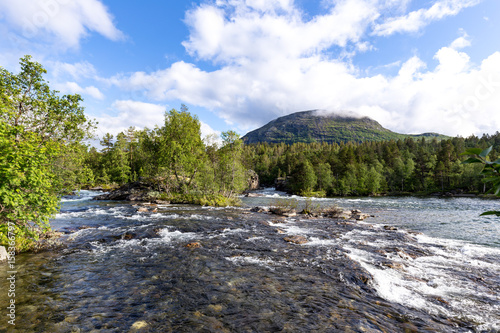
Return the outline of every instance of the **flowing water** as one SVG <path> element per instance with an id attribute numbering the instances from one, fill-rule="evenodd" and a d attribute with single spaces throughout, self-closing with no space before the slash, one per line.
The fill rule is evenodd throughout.
<path id="1" fill-rule="evenodd" d="M 0 332 L 359 332 L 500 332 L 500 218 L 478 216 L 480 212 L 498 207 L 498 201 L 472 198 L 392 198 L 316 199 L 312 203 L 324 206 L 336 204 L 346 209 L 358 208 L 375 216 L 362 222 L 327 219 L 310 219 L 300 216 L 287 218 L 248 211 L 249 206 L 267 206 L 284 194 L 268 190 L 259 192 L 260 197 L 242 198 L 245 207 L 220 209 L 183 205 L 160 205 L 142 213 L 128 203 L 90 200 L 96 193 L 84 191 L 78 196 L 63 199 L 62 210 L 52 222 L 53 228 L 65 232 L 64 246 L 55 251 L 16 255 L 15 326 L 8 323 L 8 264 L 0 263 L 1 309 Z M 285 242 L 285 236 L 303 235 L 309 241 L 303 245 Z"/>

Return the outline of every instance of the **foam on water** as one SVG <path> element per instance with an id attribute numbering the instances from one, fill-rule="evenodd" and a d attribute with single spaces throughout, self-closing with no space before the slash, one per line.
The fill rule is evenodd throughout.
<path id="1" fill-rule="evenodd" d="M 274 266 L 277 264 L 275 261 L 268 259 L 262 259 L 254 257 L 242 256 L 238 256 L 236 257 L 226 257 L 225 259 L 235 264 L 239 265 L 243 265 L 247 264 L 256 265 L 272 270 L 275 270 Z"/>
<path id="2" fill-rule="evenodd" d="M 480 324 L 481 329 L 496 330 L 500 329 L 500 298 L 497 287 L 500 275 L 500 249 L 483 247 L 454 240 L 438 239 L 422 235 L 416 236 L 420 243 L 424 244 L 426 249 L 430 254 L 414 258 L 402 252 L 388 253 L 384 256 L 392 262 L 391 267 L 379 264 L 380 257 L 375 254 L 356 247 L 363 238 L 372 238 L 367 236 L 371 232 L 353 232 L 350 236 L 356 236 L 343 247 L 349 251 L 348 257 L 357 262 L 373 276 L 373 285 L 380 296 L 389 301 L 437 315 L 446 317 L 461 318 Z M 363 244 L 382 248 L 384 246 L 403 247 L 403 244 L 386 239 L 368 242 L 364 241 Z"/>
<path id="3" fill-rule="evenodd" d="M 182 232 L 178 230 L 170 231 L 169 228 L 164 228 L 158 232 L 158 235 L 160 235 L 163 243 L 165 243 L 169 244 L 175 241 L 186 241 L 191 240 L 200 236 L 199 234 L 191 232 Z M 155 238 L 151 240 L 155 241 Z"/>

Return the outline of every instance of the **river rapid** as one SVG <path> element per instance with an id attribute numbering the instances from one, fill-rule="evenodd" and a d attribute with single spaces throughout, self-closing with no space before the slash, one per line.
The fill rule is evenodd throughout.
<path id="1" fill-rule="evenodd" d="M 129 203 L 90 200 L 97 192 L 81 191 L 80 196 L 64 197 L 61 211 L 52 222 L 53 229 L 65 232 L 61 249 L 34 254 L 16 255 L 15 326 L 8 323 L 9 287 L 7 263 L 0 263 L 0 301 L 1 307 L 0 332 L 415 332 L 500 332 L 500 218 L 478 216 L 482 211 L 498 209 L 498 201 L 473 198 L 431 198 L 397 197 L 330 199 L 314 199 L 313 204 L 322 206 L 337 205 L 345 209 L 357 209 L 375 216 L 362 221 L 307 218 L 300 215 L 288 218 L 249 211 L 253 206 L 268 206 L 285 194 L 269 190 L 257 191 L 258 197 L 242 198 L 244 207 L 214 208 L 185 205 L 158 205 L 141 212 Z M 284 237 L 302 235 L 309 241 L 301 245 L 287 242 Z M 301 205 L 305 199 L 296 197 Z"/>

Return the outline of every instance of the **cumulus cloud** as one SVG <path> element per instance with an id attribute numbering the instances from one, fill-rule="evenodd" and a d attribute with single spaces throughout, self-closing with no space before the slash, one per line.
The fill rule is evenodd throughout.
<path id="1" fill-rule="evenodd" d="M 463 30 L 461 30 L 461 36 L 453 41 L 450 45 L 450 48 L 457 50 L 465 48 L 471 46 L 471 42 L 469 38 L 469 35 Z"/>
<path id="2" fill-rule="evenodd" d="M 146 128 L 152 129 L 157 126 L 161 127 L 164 123 L 164 116 L 167 109 L 167 105 L 156 104 L 130 100 L 116 100 L 111 107 L 116 112 L 115 116 L 107 114 L 102 115 L 94 118 L 99 122 L 98 126 L 99 136 L 103 136 L 106 132 L 115 135 L 126 130 L 131 126 L 141 129 Z M 203 137 L 213 134 L 218 137 L 220 132 L 214 130 L 206 123 L 200 121 L 200 126 L 202 137 Z"/>
<path id="3" fill-rule="evenodd" d="M 464 9 L 478 4 L 482 0 L 438 0 L 429 8 L 423 8 L 398 17 L 391 17 L 383 22 L 376 25 L 373 32 L 374 35 L 387 36 L 397 33 L 410 32 L 417 32 L 430 23 L 434 21 L 440 20 L 448 16 L 454 16 Z"/>
<path id="4" fill-rule="evenodd" d="M 60 84 L 56 84 L 55 87 L 60 91 L 63 93 L 70 94 L 75 94 L 88 95 L 96 99 L 100 100 L 104 99 L 104 96 L 100 90 L 94 86 L 82 87 L 77 83 L 75 82 L 65 82 L 67 83 Z"/>
<path id="5" fill-rule="evenodd" d="M 91 32 L 95 32 L 100 34 L 111 40 L 119 40 L 124 37 L 123 33 L 115 27 L 112 16 L 100 0 L 4 0 L 0 2 L 0 11 L 3 15 L 3 18 L 16 33 L 23 38 L 31 40 L 35 39 L 45 39 L 49 38 L 57 47 L 70 48 L 79 46 L 80 40 Z"/>
<path id="6" fill-rule="evenodd" d="M 251 1 L 219 0 L 217 5 L 203 5 L 188 12 L 185 21 L 191 32 L 188 40 L 183 43 L 189 53 L 202 59 L 209 59 L 216 62 L 245 64 L 245 62 L 266 59 L 280 55 L 284 57 L 297 57 L 313 54 L 329 48 L 333 45 L 344 46 L 350 42 L 358 42 L 368 26 L 379 15 L 373 1 L 361 0 L 341 0 L 324 15 L 317 16 L 308 21 L 304 20 L 299 10 L 294 8 L 288 1 L 270 1 L 263 5 L 255 6 L 260 1 Z M 286 10 L 285 15 L 279 9 Z M 253 10 L 257 6 L 259 10 Z M 360 47 L 366 47 L 365 43 Z"/>
<path id="7" fill-rule="evenodd" d="M 90 63 L 86 61 L 75 63 L 74 64 L 62 62 L 56 61 L 58 62 L 48 62 L 51 69 L 50 72 L 54 77 L 60 77 L 69 76 L 74 79 L 77 80 L 84 78 L 97 78 L 97 71 L 94 66 Z"/>
<path id="8" fill-rule="evenodd" d="M 242 131 L 251 130 L 277 117 L 298 111 L 315 109 L 348 110 L 374 118 L 390 129 L 405 133 L 415 133 L 433 131 L 451 135 L 469 135 L 473 133 L 496 131 L 500 124 L 500 115 L 495 108 L 500 102 L 500 70 L 500 54 L 495 53 L 478 65 L 472 64 L 467 53 L 459 51 L 467 44 L 468 37 L 463 31 L 461 39 L 434 52 L 438 65 L 431 67 L 417 56 L 389 65 L 400 69 L 395 75 L 365 75 L 348 61 L 330 56 L 331 47 L 344 48 L 347 44 L 360 51 L 368 51 L 370 47 L 362 37 L 373 27 L 378 32 L 383 31 L 372 24 L 380 18 L 380 9 L 390 5 L 391 1 L 380 2 L 369 0 L 341 0 L 334 2 L 326 14 L 307 19 L 290 1 L 267 1 L 219 0 L 211 5 L 202 5 L 188 12 L 185 18 L 191 34 L 184 44 L 187 51 L 198 58 L 208 60 L 219 65 L 218 69 L 207 71 L 187 62 L 176 62 L 168 68 L 149 73 L 141 72 L 113 77 L 109 81 L 125 90 L 141 91 L 154 100 L 163 101 L 178 99 L 186 103 L 210 109 L 230 124 L 234 124 Z M 446 16 L 454 15 L 467 6 L 471 6 L 477 1 L 450 0 L 435 2 L 433 6 L 416 14 L 419 22 L 415 27 Z M 402 3 L 393 1 L 394 5 Z"/>

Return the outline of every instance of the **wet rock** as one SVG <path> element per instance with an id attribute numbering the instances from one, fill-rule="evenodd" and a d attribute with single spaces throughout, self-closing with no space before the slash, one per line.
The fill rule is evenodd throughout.
<path id="1" fill-rule="evenodd" d="M 4 246 L 0 246 L 0 262 L 4 261 L 8 259 L 8 255 L 7 251 Z"/>
<path id="2" fill-rule="evenodd" d="M 245 197 L 263 197 L 263 194 L 255 193 L 247 193 L 246 192 Z"/>
<path id="3" fill-rule="evenodd" d="M 126 232 L 126 233 L 121 236 L 121 239 L 128 240 L 135 238 L 136 236 L 135 234 Z"/>
<path id="4" fill-rule="evenodd" d="M 193 249 L 196 248 L 201 248 L 201 244 L 198 242 L 193 242 L 186 244 L 185 247 Z"/>
<path id="5" fill-rule="evenodd" d="M 247 185 L 247 190 L 251 190 L 250 191 L 259 189 L 260 185 L 259 177 L 257 173 L 253 170 L 248 170 L 247 173 L 247 181 L 248 187 Z"/>
<path id="6" fill-rule="evenodd" d="M 296 211 L 288 211 L 290 212 L 286 212 L 282 213 L 282 216 L 289 217 L 294 217 L 298 214 L 297 213 Z"/>
<path id="7" fill-rule="evenodd" d="M 145 182 L 138 181 L 136 182 L 128 183 L 115 190 L 105 194 L 97 196 L 92 199 L 97 200 L 110 200 L 123 201 L 121 200 L 130 201 L 142 201 L 147 200 L 148 194 L 153 188 L 152 184 L 145 183 Z"/>
<path id="8" fill-rule="evenodd" d="M 396 228 L 397 227 L 385 225 L 383 228 L 386 230 L 391 231 L 399 230 Z"/>
<path id="9" fill-rule="evenodd" d="M 264 212 L 268 212 L 268 209 L 261 207 L 257 207 L 259 206 L 255 207 L 254 207 L 249 210 L 252 212 L 260 213 Z"/>
<path id="10" fill-rule="evenodd" d="M 404 265 L 400 263 L 390 262 L 386 262 L 381 264 L 384 266 L 393 269 L 400 270 L 404 270 Z"/>
<path id="11" fill-rule="evenodd" d="M 286 232 L 280 229 L 276 229 L 276 232 L 280 234 L 285 234 Z"/>
<path id="12" fill-rule="evenodd" d="M 296 211 L 293 209 L 288 209 L 280 207 L 271 207 L 269 210 L 271 213 L 282 216 L 288 217 L 292 217 L 297 215 Z"/>
<path id="13" fill-rule="evenodd" d="M 288 242 L 296 244 L 304 244 L 308 242 L 308 240 L 306 237 L 298 235 L 294 235 L 296 236 L 290 236 L 284 237 L 284 239 L 287 243 Z"/>
<path id="14" fill-rule="evenodd" d="M 369 214 L 361 213 L 356 213 L 354 214 L 353 212 L 352 217 L 352 218 L 359 221 L 360 219 L 361 221 L 369 217 L 371 216 Z"/>
<path id="15" fill-rule="evenodd" d="M 131 327 L 131 331 L 134 331 L 142 329 L 147 327 L 148 325 L 149 324 L 145 321 L 136 321 Z"/>
<path id="16" fill-rule="evenodd" d="M 148 208 L 144 207 L 139 207 L 137 210 L 137 212 L 148 212 Z"/>
<path id="17" fill-rule="evenodd" d="M 79 230 L 81 230 L 94 228 L 95 227 L 87 226 L 80 226 L 76 228 Z"/>
<path id="18" fill-rule="evenodd" d="M 212 312 L 221 312 L 223 309 L 224 308 L 223 305 L 219 304 L 211 304 L 208 306 L 208 310 Z"/>
<path id="19" fill-rule="evenodd" d="M 162 200 L 155 200 L 154 203 L 161 205 L 169 205 L 170 203 L 170 201 Z"/>

